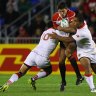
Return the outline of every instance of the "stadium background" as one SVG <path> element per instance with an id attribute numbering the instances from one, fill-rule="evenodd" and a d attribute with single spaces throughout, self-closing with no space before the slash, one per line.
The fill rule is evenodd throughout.
<path id="1" fill-rule="evenodd" d="M 4 73 L 11 74 L 17 71 L 18 71 L 21 65 L 29 52 L 38 44 L 40 36 L 41 36 L 42 32 L 48 28 L 49 28 L 50 25 L 49 22 L 51 19 L 52 14 L 56 11 L 57 11 L 57 7 L 56 7 L 59 1 L 65 1 L 68 6 L 71 10 L 75 10 L 78 8 L 80 12 L 81 12 L 88 24 L 89 28 L 91 31 L 93 38 L 95 41 L 96 43 L 96 0 L 0 0 L 0 74 L 6 74 Z M 53 53 L 52 53 L 50 57 L 53 69 L 53 74 L 59 74 L 58 63 L 58 55 L 59 45 Z M 74 73 L 69 61 L 66 59 L 67 74 L 68 73 Z M 38 69 L 34 67 L 27 73 L 32 74 L 36 73 L 39 69 Z M 82 73 L 84 71 L 83 68 L 77 60 L 79 67 Z M 75 53 L 74 55 L 76 55 Z"/>
<path id="2" fill-rule="evenodd" d="M 7 73 L 8 74 L 13 73 L 18 71 L 20 67 L 23 63 L 23 62 L 28 54 L 37 44 L 22 44 L 22 47 L 21 44 L 2 44 L 4 45 L 0 45 L 0 56 L 1 60 L 0 61 L 0 73 L 3 74 Z M 52 64 L 53 72 L 51 73 L 55 74 L 59 74 L 58 64 L 58 60 L 59 52 L 58 53 L 59 49 L 59 44 L 58 46 L 55 50 L 51 55 L 50 58 Z M 66 63 L 67 73 L 70 74 L 74 73 L 73 68 L 71 66 L 69 61 L 67 60 L 69 59 L 66 59 Z M 28 74 L 37 74 L 35 73 L 39 71 L 40 70 L 36 67 L 32 67 L 34 68 L 30 68 L 32 69 L 28 71 Z M 79 67 L 82 72 L 84 71 L 84 70 L 80 63 L 78 62 Z M 76 53 L 73 54 L 76 56 Z"/>

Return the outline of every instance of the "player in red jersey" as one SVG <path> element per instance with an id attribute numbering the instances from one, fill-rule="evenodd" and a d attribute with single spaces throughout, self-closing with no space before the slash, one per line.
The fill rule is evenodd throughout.
<path id="1" fill-rule="evenodd" d="M 62 37 L 53 32 L 53 34 L 49 34 L 49 37 L 50 35 L 51 39 L 55 39 L 60 40 L 64 42 L 71 43 L 69 42 L 74 42 L 75 40 L 77 47 L 77 55 L 78 59 L 84 68 L 85 69 L 85 73 L 84 76 L 87 83 L 90 89 L 90 92 L 96 92 L 95 84 L 94 84 L 93 80 L 92 69 L 95 74 L 96 74 L 96 45 L 92 39 L 91 33 L 89 29 L 88 30 L 88 26 L 86 22 L 82 16 L 79 12 L 76 12 L 76 16 L 69 22 L 69 26 L 73 27 L 73 28 L 77 29 L 76 32 L 77 33 L 69 37 Z"/>
<path id="2" fill-rule="evenodd" d="M 52 19 L 52 20 L 57 22 L 53 22 L 53 24 L 54 28 L 56 28 L 61 31 L 67 32 L 71 32 L 69 33 L 72 34 L 76 32 L 77 31 L 73 29 L 75 28 L 69 28 L 67 29 L 60 26 L 59 27 L 60 21 L 61 19 L 65 18 L 69 20 L 69 21 L 75 16 L 75 12 L 74 12 L 69 9 L 68 8 L 64 2 L 62 2 L 58 4 L 58 12 L 56 12 Z M 64 91 L 65 85 L 66 87 L 66 83 L 65 76 L 66 78 L 66 73 L 65 58 L 66 60 L 65 49 L 66 47 L 65 46 L 69 44 L 64 44 L 64 43 L 60 41 L 60 52 L 59 63 L 59 67 L 62 80 L 61 82 L 60 91 Z M 69 48 L 72 48 L 71 46 L 75 46 L 75 43 L 72 43 L 72 45 L 68 48 L 68 49 L 67 54 L 71 56 L 68 57 L 70 58 L 68 58 L 71 63 L 72 66 L 75 71 L 77 77 L 76 84 L 77 85 L 79 85 L 84 79 L 85 78 L 81 76 L 83 75 L 81 75 L 77 64 L 76 59 L 75 57 L 70 55 L 70 51 L 70 49 Z"/>

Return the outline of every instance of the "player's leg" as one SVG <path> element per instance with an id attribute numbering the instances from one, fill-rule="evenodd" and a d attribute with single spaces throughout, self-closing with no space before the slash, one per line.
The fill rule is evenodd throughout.
<path id="1" fill-rule="evenodd" d="M 34 76 L 30 79 L 29 80 L 28 82 L 31 84 L 33 89 L 36 90 L 36 85 L 35 84 L 36 82 L 35 81 L 41 78 L 43 78 L 49 76 L 52 72 L 52 66 L 50 66 L 52 65 L 48 66 L 44 68 L 43 68 Z"/>
<path id="2" fill-rule="evenodd" d="M 95 63 L 91 63 L 91 67 L 94 73 L 96 74 L 96 64 Z"/>
<path id="3" fill-rule="evenodd" d="M 84 79 L 84 77 L 82 77 L 81 73 L 80 73 L 76 59 L 74 56 L 72 56 L 68 58 L 76 74 L 77 80 L 76 81 L 76 85 L 79 85 L 81 82 L 82 84 L 82 82 Z"/>
<path id="4" fill-rule="evenodd" d="M 52 66 L 51 65 L 49 66 L 45 67 L 47 68 L 42 68 L 36 75 L 32 77 L 33 82 L 34 81 L 38 79 L 43 78 L 51 74 L 52 70 Z"/>
<path id="5" fill-rule="evenodd" d="M 9 85 L 13 83 L 26 74 L 26 73 L 31 67 L 25 64 L 23 64 L 18 72 L 12 75 L 10 79 L 8 80 L 7 84 L 9 84 Z"/>
<path id="6" fill-rule="evenodd" d="M 18 72 L 12 75 L 8 81 L 2 86 L 1 85 L 0 90 L 4 92 L 6 90 L 7 90 L 9 86 L 20 78 L 20 77 L 24 76 L 27 71 L 28 71 L 30 67 L 25 64 L 23 64 Z"/>
<path id="7" fill-rule="evenodd" d="M 95 86 L 93 82 L 93 76 L 91 70 L 90 59 L 85 57 L 83 57 L 80 59 L 80 63 L 84 66 L 85 70 L 85 79 L 89 86 L 91 90 L 91 92 L 96 92 Z"/>
<path id="8" fill-rule="evenodd" d="M 38 55 L 36 58 L 36 63 L 38 68 L 43 69 L 39 72 L 38 73 L 38 74 L 33 77 L 33 80 L 37 80 L 37 79 L 45 77 L 49 75 L 49 73 L 50 75 L 52 71 L 52 67 L 49 59 L 45 57 Z"/>
<path id="9" fill-rule="evenodd" d="M 16 81 L 21 77 L 25 75 L 28 70 L 29 70 L 31 66 L 35 65 L 34 59 L 35 61 L 35 55 L 37 55 L 33 52 L 30 52 L 30 53 L 25 60 L 23 65 L 21 67 L 17 73 L 13 74 L 7 82 L 1 87 L 0 86 L 0 90 L 4 91 L 7 90 L 7 89 L 10 85 Z"/>
<path id="10" fill-rule="evenodd" d="M 34 76 L 29 80 L 29 83 L 31 83 L 32 86 L 34 90 L 36 90 L 35 81 L 41 78 L 43 78 L 49 75 L 50 73 L 51 75 L 52 69 L 52 65 L 51 67 L 50 60 L 49 59 L 40 55 L 37 55 L 35 61 L 37 65 L 38 68 L 43 69 L 40 71 Z M 31 81 L 32 82 L 30 82 L 30 81 Z"/>
<path id="11" fill-rule="evenodd" d="M 60 53 L 59 58 L 59 67 L 61 78 L 61 80 L 60 91 L 64 91 L 64 89 L 66 85 L 66 78 L 65 80 L 66 76 L 66 69 L 65 62 L 66 58 L 65 53 L 65 47 L 63 43 L 61 41 L 60 43 L 60 49 L 59 53 L 60 51 L 59 55 Z"/>
<path id="12" fill-rule="evenodd" d="M 76 44 L 75 43 L 71 43 L 67 46 L 66 51 L 66 55 L 68 58 L 76 74 L 77 80 L 76 81 L 76 85 L 79 85 L 81 82 L 82 84 L 82 82 L 84 79 L 84 77 L 82 77 L 81 73 L 80 73 L 78 65 L 76 60 L 76 56 L 74 56 L 75 54 L 73 53 L 77 51 L 73 51 L 76 50 Z"/>

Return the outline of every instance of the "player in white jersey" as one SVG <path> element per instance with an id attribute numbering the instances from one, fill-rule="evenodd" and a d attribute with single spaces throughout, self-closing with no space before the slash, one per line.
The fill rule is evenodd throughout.
<path id="1" fill-rule="evenodd" d="M 93 54 L 96 54 L 96 47 L 95 43 L 92 39 L 91 33 L 90 32 L 86 24 L 86 21 L 83 26 L 81 27 L 83 28 L 77 29 L 77 33 L 76 34 L 72 36 L 76 41 L 77 47 L 77 53 L 78 59 L 79 59 L 85 56 L 86 57 L 90 58 L 91 62 L 92 63 L 96 63 L 96 59 L 95 59 Z"/>
<path id="2" fill-rule="evenodd" d="M 49 56 L 54 50 L 56 47 L 58 43 L 58 40 L 54 39 L 50 39 L 49 35 L 48 34 L 48 33 L 52 33 L 53 31 L 57 33 L 59 35 L 64 36 L 68 36 L 69 34 L 70 33 L 65 34 L 67 33 L 63 33 L 59 31 L 52 28 L 49 29 L 43 32 L 43 34 L 41 36 L 39 44 L 31 51 L 25 60 L 23 65 L 21 67 L 19 71 L 11 76 L 9 80 L 2 86 L 0 88 L 1 91 L 3 91 L 7 90 L 10 85 L 16 81 L 21 77 L 33 66 L 37 66 L 37 67 L 42 69 L 42 71 L 38 72 L 35 76 L 30 79 L 29 81 L 32 85 L 33 89 L 36 90 L 35 81 L 35 80 L 48 76 L 50 73 L 51 75 L 52 69 L 52 67 L 50 63 Z"/>
<path id="3" fill-rule="evenodd" d="M 91 92 L 96 92 L 95 86 L 93 82 L 93 77 L 91 67 L 96 75 L 96 49 L 94 41 L 93 42 L 91 34 L 88 28 L 86 23 L 81 15 L 82 14 L 77 13 L 76 15 L 77 16 L 73 18 L 70 22 L 70 26 L 77 29 L 77 30 L 76 34 L 69 38 L 70 37 L 62 37 L 56 34 L 57 33 L 49 34 L 52 39 L 55 39 L 60 40 L 64 42 L 68 42 L 66 43 L 76 41 L 77 47 L 77 55 L 80 62 L 84 67 L 85 71 L 85 77 L 86 81 L 88 84 L 91 90 Z"/>
<path id="4" fill-rule="evenodd" d="M 36 48 L 32 50 L 32 51 L 36 52 L 41 55 L 47 58 L 49 58 L 49 56 L 55 48 L 57 46 L 58 42 L 56 39 L 50 39 L 49 35 L 48 34 L 53 32 L 54 31 L 59 35 L 63 36 L 67 36 L 68 38 L 69 34 L 68 32 L 66 35 L 66 33 L 56 30 L 52 28 L 49 29 L 43 32 L 43 35 L 42 33 L 40 41 Z"/>

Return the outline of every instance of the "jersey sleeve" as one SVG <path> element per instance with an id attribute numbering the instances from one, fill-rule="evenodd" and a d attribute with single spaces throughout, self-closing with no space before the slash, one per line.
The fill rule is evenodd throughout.
<path id="1" fill-rule="evenodd" d="M 81 40 L 85 38 L 85 34 L 79 34 L 77 33 L 73 35 L 72 36 L 75 41 L 77 41 Z"/>
<path id="2" fill-rule="evenodd" d="M 75 16 L 76 15 L 74 11 L 70 10 L 68 10 L 67 15 L 68 16 L 66 16 L 69 21 L 71 21 Z"/>

